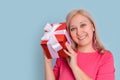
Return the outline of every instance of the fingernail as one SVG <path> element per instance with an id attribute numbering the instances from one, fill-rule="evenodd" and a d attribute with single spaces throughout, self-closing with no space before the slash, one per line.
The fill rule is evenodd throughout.
<path id="1" fill-rule="evenodd" d="M 68 42 L 66 42 L 66 45 L 68 45 Z"/>

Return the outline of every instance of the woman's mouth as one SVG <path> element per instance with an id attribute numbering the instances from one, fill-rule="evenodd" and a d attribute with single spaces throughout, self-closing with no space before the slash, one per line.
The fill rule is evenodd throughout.
<path id="1" fill-rule="evenodd" d="M 83 40 L 88 36 L 86 35 L 82 36 L 79 36 L 78 38 L 79 40 Z"/>

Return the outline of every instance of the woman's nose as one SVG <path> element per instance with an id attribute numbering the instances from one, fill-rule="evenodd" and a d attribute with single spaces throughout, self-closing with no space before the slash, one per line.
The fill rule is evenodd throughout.
<path id="1" fill-rule="evenodd" d="M 82 31 L 80 28 L 77 28 L 77 32 L 76 33 L 77 35 L 81 35 Z"/>

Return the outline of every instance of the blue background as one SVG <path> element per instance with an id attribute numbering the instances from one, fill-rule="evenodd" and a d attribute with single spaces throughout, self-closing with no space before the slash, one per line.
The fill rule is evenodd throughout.
<path id="1" fill-rule="evenodd" d="M 113 54 L 115 62 L 116 74 L 115 72 L 116 80 L 120 80 L 120 63 L 119 65 L 120 59 L 120 30 L 120 8 L 119 10 L 120 4 L 119 6 L 120 1 L 118 0 L 1 0 L 0 3 L 0 80 L 44 80 L 44 70 L 43 55 L 42 50 L 40 46 L 40 40 L 43 34 L 43 30 L 44 26 L 47 22 L 52 23 L 56 23 L 65 21 L 65 18 L 68 13 L 69 12 L 74 9 L 85 9 L 89 11 L 93 16 L 96 22 L 98 30 L 99 35 L 101 40 L 107 49 L 111 50 Z"/>

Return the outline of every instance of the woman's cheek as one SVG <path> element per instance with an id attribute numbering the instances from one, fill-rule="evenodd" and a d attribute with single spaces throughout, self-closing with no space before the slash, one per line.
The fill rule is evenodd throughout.
<path id="1" fill-rule="evenodd" d="M 74 35 L 72 35 L 73 42 L 74 40 L 76 43 L 77 39 L 75 35 Z"/>
<path id="2" fill-rule="evenodd" d="M 76 40 L 76 34 L 77 33 L 73 32 L 69 35 L 71 35 L 72 40 Z"/>

